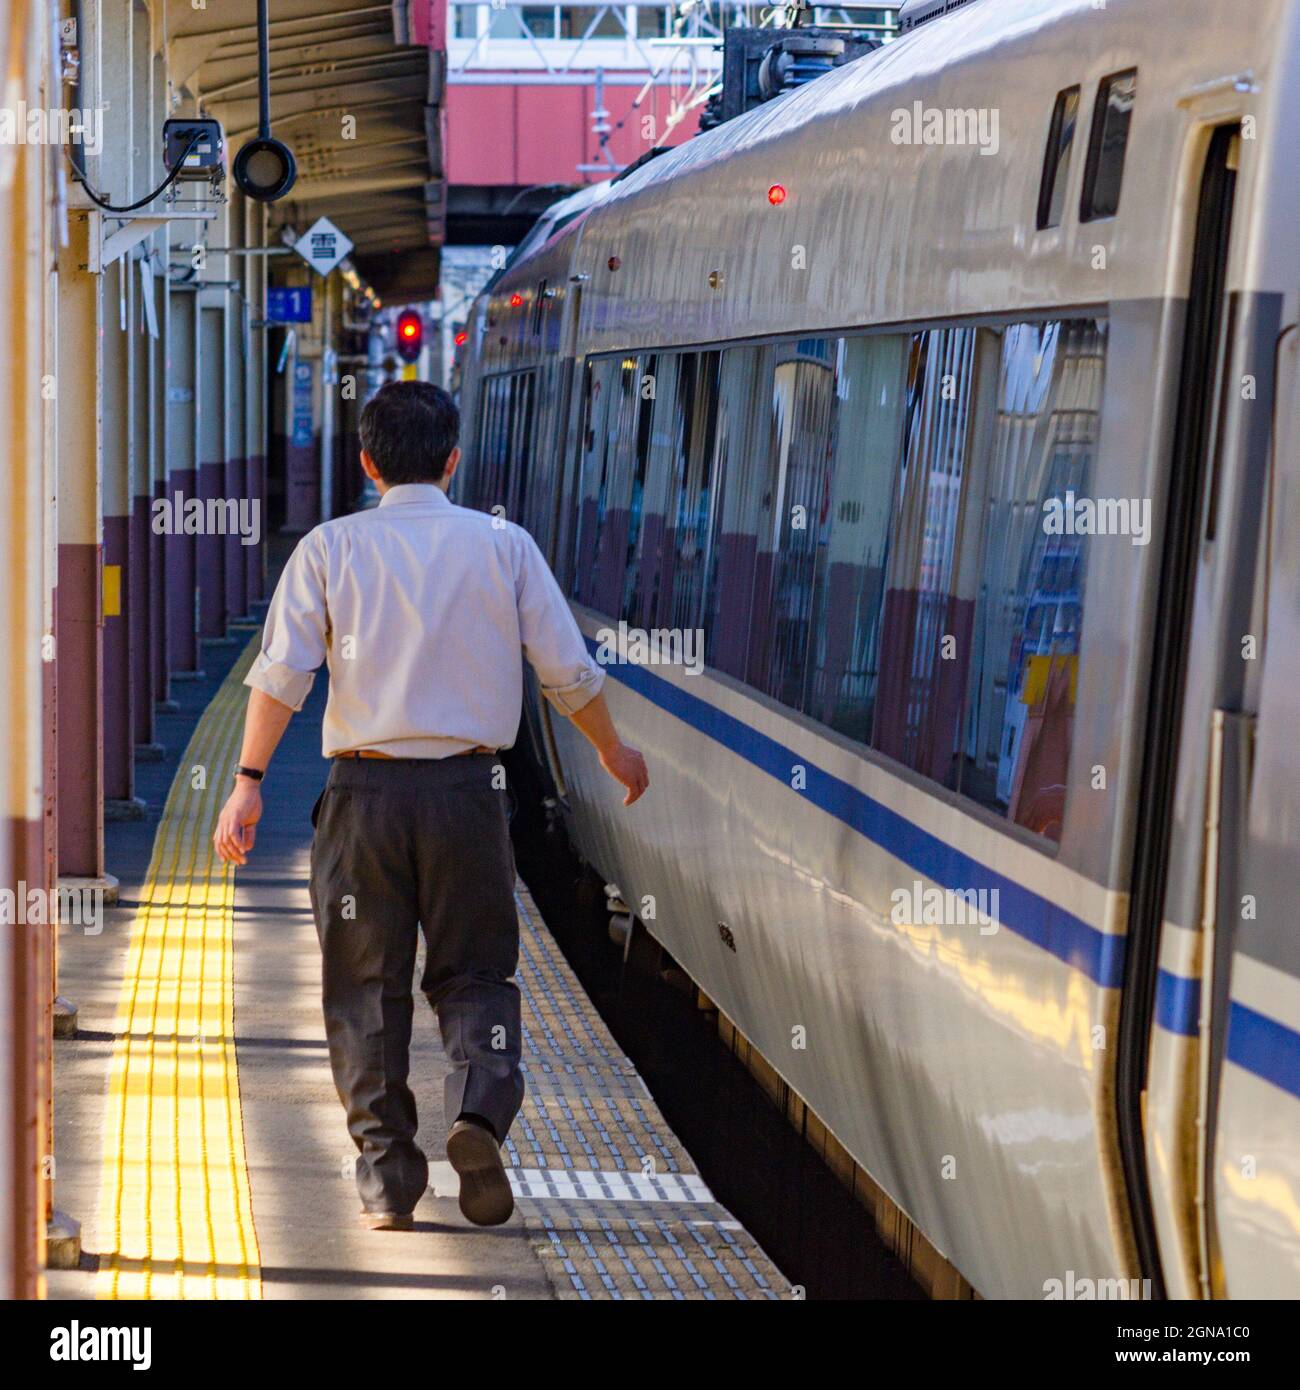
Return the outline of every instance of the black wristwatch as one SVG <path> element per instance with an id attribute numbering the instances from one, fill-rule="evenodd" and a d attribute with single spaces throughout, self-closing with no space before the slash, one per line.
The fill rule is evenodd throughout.
<path id="1" fill-rule="evenodd" d="M 233 775 L 237 780 L 241 775 L 259 783 L 263 780 L 265 774 L 264 770 L 249 767 L 241 765 L 237 765 Z"/>

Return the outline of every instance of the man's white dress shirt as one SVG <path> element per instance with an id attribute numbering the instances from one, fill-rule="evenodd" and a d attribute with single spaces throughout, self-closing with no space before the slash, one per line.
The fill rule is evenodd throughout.
<path id="1" fill-rule="evenodd" d="M 579 710 L 601 690 L 605 673 L 592 659 L 561 591 L 531 535 L 513 523 L 456 505 L 434 484 L 404 484 L 388 489 L 377 508 L 323 522 L 301 540 L 288 561 L 268 611 L 261 652 L 244 682 L 296 710 L 301 709 L 323 660 L 331 676 L 323 729 L 324 755 L 365 748 L 398 757 L 441 758 L 478 747 L 498 748 L 513 744 L 521 717 L 523 656 L 531 662 L 546 697 L 565 715 Z"/>

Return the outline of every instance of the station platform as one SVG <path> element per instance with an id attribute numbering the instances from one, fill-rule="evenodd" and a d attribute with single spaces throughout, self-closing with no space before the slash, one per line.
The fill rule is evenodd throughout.
<path id="1" fill-rule="evenodd" d="M 83 1223 L 81 1267 L 46 1274 L 50 1298 L 257 1299 L 772 1299 L 793 1297 L 793 1290 L 754 1240 L 713 1196 L 569 969 L 522 882 L 518 885 L 527 1097 L 504 1150 L 517 1201 L 515 1215 L 501 1228 L 473 1228 L 458 1212 L 456 1177 L 445 1159 L 441 1091 L 445 1065 L 433 1015 L 417 994 L 410 1072 L 432 1176 L 411 1232 L 369 1232 L 358 1227 L 352 1148 L 330 1074 L 320 1006 L 318 948 L 307 895 L 311 807 L 328 770 L 319 752 L 325 676 L 286 733 L 266 784 L 264 817 L 250 864 L 236 871 L 215 858 L 209 837 L 239 750 L 246 691 L 241 681 L 258 648 L 258 629 L 250 623 L 233 642 L 205 646 L 205 679 L 177 687 L 179 710 L 158 720 L 169 760 L 139 766 L 138 793 L 150 806 L 146 821 L 107 827 L 109 865 L 122 881 L 119 904 L 106 910 L 99 933 L 65 928 L 60 940 L 60 990 L 79 1006 L 78 1035 L 57 1044 L 55 1063 L 56 1194 L 59 1207 Z"/>

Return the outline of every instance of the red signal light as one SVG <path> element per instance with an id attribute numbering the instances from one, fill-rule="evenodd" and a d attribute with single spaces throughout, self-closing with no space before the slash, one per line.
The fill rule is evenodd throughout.
<path id="1" fill-rule="evenodd" d="M 784 203 L 787 197 L 787 192 L 784 186 L 780 184 L 773 184 L 768 190 L 767 197 L 770 204 L 774 206 L 778 206 Z"/>
<path id="2" fill-rule="evenodd" d="M 454 338 L 454 342 L 457 347 L 464 345 L 467 340 L 468 336 L 467 332 L 463 330 L 456 333 Z"/>
<path id="3" fill-rule="evenodd" d="M 520 307 L 523 303 L 523 299 L 521 294 L 517 292 L 511 295 L 510 303 L 511 307 L 516 308 Z"/>
<path id="4" fill-rule="evenodd" d="M 396 327 L 396 343 L 398 354 L 404 362 L 415 362 L 418 358 L 422 347 L 423 329 L 423 320 L 416 310 L 406 309 L 398 316 Z"/>

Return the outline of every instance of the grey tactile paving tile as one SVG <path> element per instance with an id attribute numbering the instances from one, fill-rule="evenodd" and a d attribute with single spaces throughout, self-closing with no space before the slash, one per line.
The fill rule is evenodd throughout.
<path id="1" fill-rule="evenodd" d="M 561 1299 L 773 1299 L 791 1296 L 790 1286 L 746 1230 L 714 1198 L 564 960 L 525 887 L 519 886 L 521 942 L 519 981 L 524 997 L 524 1048 L 528 1093 L 505 1150 L 525 1225 L 538 1238 L 546 1274 Z"/>

